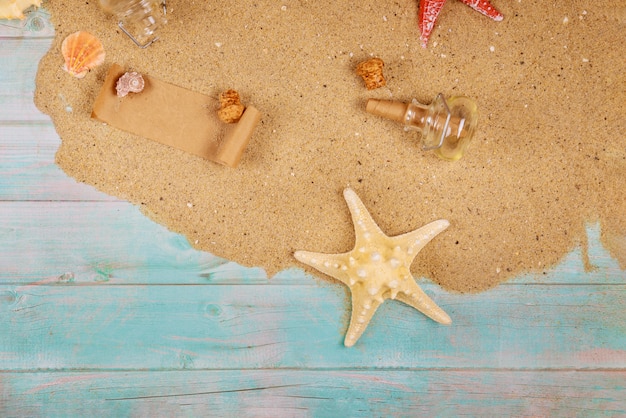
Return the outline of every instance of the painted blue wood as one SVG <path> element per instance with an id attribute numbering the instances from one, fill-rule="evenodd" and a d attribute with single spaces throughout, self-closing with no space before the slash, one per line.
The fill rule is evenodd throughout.
<path id="1" fill-rule="evenodd" d="M 620 267 L 619 263 L 604 247 L 600 239 L 601 229 L 599 223 L 586 225 L 587 257 L 592 270 L 587 271 L 583 262 L 584 256 L 581 247 L 577 247 L 568 254 L 554 267 L 548 267 L 540 273 L 524 274 L 503 284 L 538 283 L 551 283 L 572 284 L 611 283 L 622 284 L 626 283 L 626 272 Z"/>
<path id="2" fill-rule="evenodd" d="M 0 113 L 0 122 L 9 121 L 22 121 L 45 122 L 49 121 L 49 117 L 38 111 L 33 102 L 33 96 L 35 85 L 34 81 L 39 59 L 44 55 L 50 45 L 51 40 L 47 38 L 30 38 L 17 39 L 0 37 L 0 105 L 3 109 Z"/>
<path id="3" fill-rule="evenodd" d="M 26 39 L 44 38 L 51 39 L 54 35 L 54 26 L 50 19 L 50 15 L 43 7 L 28 13 L 24 20 L 14 19 L 10 20 L 6 19 L 0 19 L 0 39 L 5 38 L 15 38 L 19 40 Z"/>
<path id="4" fill-rule="evenodd" d="M 91 283 L 106 280 L 113 284 L 262 284 L 268 282 L 265 272 L 259 268 L 245 268 L 205 252 L 194 250 L 186 238 L 171 232 L 143 216 L 138 208 L 127 203 L 118 201 L 70 202 L 46 202 L 36 201 L 16 202 L 0 201 L 0 284 L 24 284 L 46 280 L 51 281 L 69 272 L 76 283 Z M 597 268 L 585 274 L 579 250 L 566 257 L 563 262 L 540 275 L 525 275 L 510 283 L 515 284 L 541 284 L 545 283 L 578 284 L 623 284 L 625 273 L 600 245 L 598 226 L 589 227 L 590 261 Z M 270 280 L 270 284 L 299 284 L 308 285 L 313 282 L 328 283 L 325 279 L 303 274 L 294 260 L 294 268 L 280 273 Z M 1 178 L 0 186 L 7 179 Z"/>
<path id="5" fill-rule="evenodd" d="M 54 162 L 55 154 L 60 144 L 60 140 L 52 124 L 47 122 L 39 123 L 32 123 L 0 123 L 0 200 L 19 201 L 64 201 L 71 200 L 110 201 L 118 199 L 97 191 L 92 187 L 84 184 L 80 184 L 65 174 Z"/>
<path id="6" fill-rule="evenodd" d="M 5 403 L 0 404 L 0 417 L 44 416 L 48 417 L 65 416 L 165 416 L 291 417 L 313 417 L 468 416 L 484 417 L 519 416 L 548 417 L 616 417 L 626 415 L 626 405 L 623 394 L 626 372 L 594 371 L 396 371 L 357 370 L 313 371 L 232 370 L 228 371 L 48 373 L 6 373 L 1 375 L 0 394 L 4 394 Z"/>
<path id="7" fill-rule="evenodd" d="M 261 269 L 255 268 L 246 269 L 204 252 L 193 250 L 186 238 L 170 232 L 165 228 L 149 220 L 141 214 L 138 208 L 123 202 L 0 202 L 0 283 L 52 281 L 66 274 L 78 283 L 89 283 L 107 281 L 114 283 L 143 283 L 147 284 L 168 283 L 238 283 L 266 282 L 266 275 Z"/>
<path id="8" fill-rule="evenodd" d="M 35 87 L 35 76 L 39 60 L 49 50 L 54 34 L 54 28 L 49 15 L 43 8 L 28 15 L 28 18 L 23 21 L 17 20 L 0 20 L 0 106 L 2 110 L 0 114 L 0 122 L 7 121 L 49 122 L 49 118 L 37 110 L 33 102 L 33 95 Z"/>
<path id="9" fill-rule="evenodd" d="M 176 369 L 329 368 L 375 368 L 590 369 L 624 369 L 626 359 L 626 285 L 508 285 L 475 295 L 448 294 L 432 284 L 423 287 L 452 318 L 453 325 L 443 327 L 399 302 L 387 301 L 378 311 L 356 347 L 349 349 L 342 345 L 350 308 L 345 288 L 325 284 L 297 285 L 173 285 L 82 285 L 58 282 L 54 285 L 0 286 L 0 335 L 11 337 L 0 340 L 0 370 L 67 369 L 113 370 Z"/>

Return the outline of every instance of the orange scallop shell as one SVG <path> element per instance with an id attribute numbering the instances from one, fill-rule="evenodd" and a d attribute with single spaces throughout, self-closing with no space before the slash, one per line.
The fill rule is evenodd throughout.
<path id="1" fill-rule="evenodd" d="M 105 58 L 105 51 L 99 39 L 87 32 L 79 31 L 68 36 L 62 43 L 61 50 L 65 60 L 64 70 L 73 76 L 79 78 L 83 78 L 89 70 L 103 63 Z"/>

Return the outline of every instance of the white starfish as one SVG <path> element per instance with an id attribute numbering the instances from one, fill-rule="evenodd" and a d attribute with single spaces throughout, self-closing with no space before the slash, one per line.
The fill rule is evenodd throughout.
<path id="1" fill-rule="evenodd" d="M 393 237 L 385 235 L 375 222 L 360 199 L 352 189 L 348 188 L 343 192 L 354 222 L 356 239 L 355 248 L 350 252 L 339 254 L 326 254 L 303 251 L 296 251 L 294 255 L 296 259 L 344 283 L 350 288 L 352 296 L 352 311 L 350 323 L 344 342 L 347 347 L 354 345 L 366 328 L 378 307 L 387 299 L 396 299 L 418 310 L 435 321 L 444 324 L 451 324 L 450 317 L 428 297 L 416 283 L 410 271 L 410 265 L 420 250 L 438 234 L 449 226 L 448 220 L 436 220 L 414 231 Z"/>

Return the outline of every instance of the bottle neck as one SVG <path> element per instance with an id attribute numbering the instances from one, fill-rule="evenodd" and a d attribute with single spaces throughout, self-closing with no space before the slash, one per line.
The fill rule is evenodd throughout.
<path id="1" fill-rule="evenodd" d="M 423 135 L 431 122 L 429 120 L 429 106 L 422 105 L 414 102 L 407 105 L 405 113 L 402 121 L 405 125 L 411 129 L 420 131 Z"/>
<path id="2" fill-rule="evenodd" d="M 475 102 L 469 98 L 458 96 L 446 100 L 440 93 L 431 104 L 427 106 L 420 103 L 415 100 L 410 104 L 386 100 L 369 99 L 366 106 L 366 112 L 402 123 L 406 129 L 417 131 L 421 134 L 421 143 L 424 150 L 433 150 L 442 160 L 455 161 L 462 157 L 469 142 L 473 136 L 477 121 L 477 108 Z"/>

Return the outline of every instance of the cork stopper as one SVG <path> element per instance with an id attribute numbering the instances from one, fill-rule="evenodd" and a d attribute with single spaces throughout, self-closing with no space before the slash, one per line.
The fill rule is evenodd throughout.
<path id="1" fill-rule="evenodd" d="M 383 72 L 384 62 L 379 58 L 372 58 L 368 60 L 363 62 L 362 62 L 357 66 L 356 71 L 357 75 L 362 77 L 368 90 L 372 90 L 386 85 L 386 81 L 384 77 Z"/>
<path id="2" fill-rule="evenodd" d="M 366 105 L 366 112 L 375 115 L 399 122 L 404 122 L 408 104 L 396 101 L 372 99 L 369 99 Z"/>

